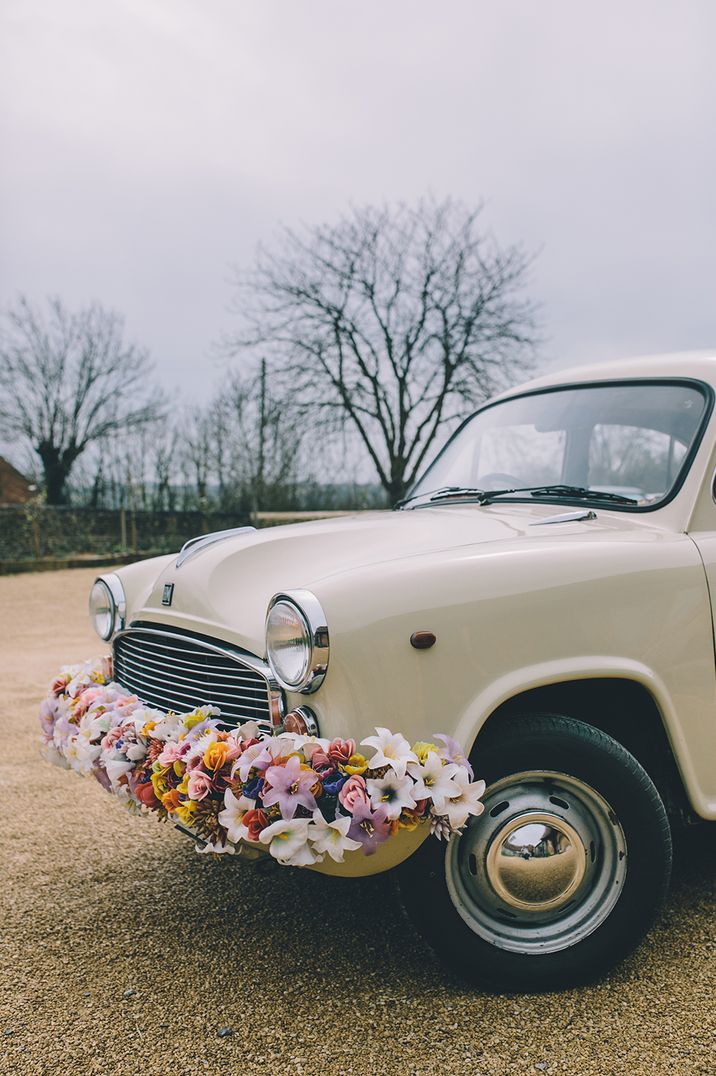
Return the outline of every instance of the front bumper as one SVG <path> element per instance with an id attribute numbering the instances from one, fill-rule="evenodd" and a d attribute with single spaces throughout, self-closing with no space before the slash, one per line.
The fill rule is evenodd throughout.
<path id="1" fill-rule="evenodd" d="M 368 760 L 352 740 L 329 740 L 283 733 L 273 737 L 251 721 L 226 730 L 219 709 L 208 705 L 180 713 L 154 708 L 111 678 L 110 662 L 106 659 L 63 669 L 42 705 L 40 718 L 49 760 L 95 778 L 133 810 L 171 820 L 197 839 L 197 850 L 233 855 L 245 846 L 269 853 L 283 865 L 308 867 L 331 875 L 362 876 L 389 869 L 408 857 L 434 829 L 442 837 L 460 831 L 470 815 L 481 812 L 482 782 L 472 782 L 468 763 L 455 761 L 453 743 L 411 745 L 400 735 L 381 728 L 361 743 L 371 749 Z"/>

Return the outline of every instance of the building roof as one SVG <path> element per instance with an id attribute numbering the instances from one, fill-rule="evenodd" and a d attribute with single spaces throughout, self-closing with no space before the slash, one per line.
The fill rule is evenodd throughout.
<path id="1" fill-rule="evenodd" d="M 34 492 L 29 481 L 11 464 L 4 458 L 0 456 L 0 505 L 24 504 L 30 501 Z"/>

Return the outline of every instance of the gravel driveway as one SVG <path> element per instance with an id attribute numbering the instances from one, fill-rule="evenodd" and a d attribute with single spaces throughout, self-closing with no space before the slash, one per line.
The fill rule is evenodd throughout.
<path id="1" fill-rule="evenodd" d="M 3 810 L 0 843 L 3 877 L 0 929 L 0 1069 L 1 1073 L 114 1074 L 353 1074 L 672 1073 L 714 1073 L 716 1063 L 716 827 L 700 827 L 683 842 L 669 905 L 661 923 L 632 958 L 601 984 L 557 995 L 488 996 L 472 991 L 438 965 L 401 917 L 388 876 L 349 882 L 286 869 L 263 872 L 230 860 L 196 856 L 189 841 L 168 826 L 130 816 L 94 782 L 47 765 L 39 757 L 35 712 L 46 683 L 58 666 L 102 651 L 86 617 L 86 593 L 95 572 L 79 570 L 0 578 L 1 727 L 0 774 Z"/>

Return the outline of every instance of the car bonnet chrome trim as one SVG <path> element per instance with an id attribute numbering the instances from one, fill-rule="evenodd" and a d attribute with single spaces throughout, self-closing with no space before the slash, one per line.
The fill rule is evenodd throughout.
<path id="1" fill-rule="evenodd" d="M 238 528 L 228 529 L 197 536 L 187 541 L 182 547 L 175 563 L 175 568 L 179 569 L 186 562 L 209 546 L 247 532 L 257 530 L 252 525 Z"/>
<path id="2" fill-rule="evenodd" d="M 558 514 L 543 518 L 532 522 L 529 526 L 538 526 L 583 521 L 590 521 L 598 518 L 596 513 L 592 510 L 582 510 L 573 512 Z"/>

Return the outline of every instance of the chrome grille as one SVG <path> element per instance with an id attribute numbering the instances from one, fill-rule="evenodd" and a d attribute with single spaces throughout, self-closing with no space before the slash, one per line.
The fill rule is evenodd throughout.
<path id="1" fill-rule="evenodd" d="M 220 708 L 222 719 L 230 726 L 250 719 L 256 720 L 264 731 L 271 732 L 271 685 L 261 669 L 263 663 L 225 644 L 203 640 L 175 630 L 135 627 L 118 634 L 114 642 L 114 680 L 145 702 L 160 709 L 185 712 L 197 706 L 211 704 Z"/>

